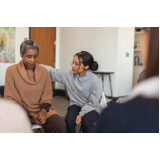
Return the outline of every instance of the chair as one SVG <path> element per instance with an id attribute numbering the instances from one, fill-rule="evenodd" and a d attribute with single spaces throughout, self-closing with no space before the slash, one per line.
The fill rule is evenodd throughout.
<path id="1" fill-rule="evenodd" d="M 100 102 L 101 107 L 104 109 L 107 107 L 107 103 L 106 98 L 104 92 L 102 92 L 102 96 Z"/>
<path id="2" fill-rule="evenodd" d="M 41 130 L 39 130 L 43 127 L 41 126 L 36 124 L 32 124 L 32 129 L 35 130 L 33 129 L 38 129 L 36 133 L 41 133 Z"/>

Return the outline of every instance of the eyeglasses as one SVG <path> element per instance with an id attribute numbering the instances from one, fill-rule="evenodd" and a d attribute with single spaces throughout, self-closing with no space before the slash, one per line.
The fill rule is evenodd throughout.
<path id="1" fill-rule="evenodd" d="M 80 65 L 73 62 L 72 61 L 71 66 L 74 64 L 75 64 L 75 66 L 79 67 Z"/>

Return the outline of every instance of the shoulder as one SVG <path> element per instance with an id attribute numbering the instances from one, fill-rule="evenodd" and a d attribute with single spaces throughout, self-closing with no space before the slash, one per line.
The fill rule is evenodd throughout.
<path id="1" fill-rule="evenodd" d="M 111 132 L 113 133 L 118 132 L 122 133 L 131 132 L 131 133 L 136 132 L 140 133 L 141 132 L 157 132 L 157 129 L 159 125 L 159 100 L 151 99 L 147 99 L 139 96 L 131 100 L 121 104 L 114 104 L 107 107 L 102 113 L 97 124 L 97 128 L 96 132 Z"/>
<path id="2" fill-rule="evenodd" d="M 90 71 L 88 71 L 89 77 L 89 79 L 92 79 L 92 85 L 100 87 L 98 86 L 102 86 L 101 83 L 101 82 L 97 75 L 93 73 Z"/>
<path id="3" fill-rule="evenodd" d="M 17 69 L 18 64 L 14 64 L 14 65 L 9 66 L 6 71 L 6 74 L 11 73 L 13 73 L 18 70 Z"/>
<path id="4" fill-rule="evenodd" d="M 93 79 L 95 81 L 99 81 L 99 80 L 98 76 L 91 71 L 88 71 L 88 73 L 89 77 Z"/>
<path id="5" fill-rule="evenodd" d="M 1 100 L 0 98 L 0 116 L 3 121 L 1 130 L 0 132 L 4 132 L 5 133 L 9 132 L 11 133 L 15 132 L 20 133 L 25 132 L 23 133 L 32 132 L 30 123 L 28 119 L 28 117 L 24 108 L 19 105 L 19 104 L 11 102 L 6 100 Z M 8 124 L 15 127 L 9 127 L 5 124 Z M 12 120 L 12 121 L 10 120 L 11 118 Z M 7 118 L 8 117 L 10 118 Z"/>
<path id="6" fill-rule="evenodd" d="M 107 107 L 104 111 L 102 116 L 107 117 L 112 117 L 116 118 L 123 119 L 125 118 L 130 119 L 130 117 L 134 117 L 136 114 L 137 118 L 142 116 L 150 114 L 151 109 L 152 111 L 155 110 L 155 114 L 158 108 L 159 104 L 159 100 L 154 99 L 150 99 L 144 98 L 140 96 L 138 96 L 133 99 L 129 101 L 119 104 L 116 103 Z"/>
<path id="7" fill-rule="evenodd" d="M 39 68 L 40 69 L 45 73 L 49 73 L 47 68 L 38 64 L 37 64 Z"/>

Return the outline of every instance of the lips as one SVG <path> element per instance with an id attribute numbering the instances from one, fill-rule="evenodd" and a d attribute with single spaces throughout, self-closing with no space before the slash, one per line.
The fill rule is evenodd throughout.
<path id="1" fill-rule="evenodd" d="M 34 67 L 36 65 L 34 64 L 29 64 L 30 67 Z"/>

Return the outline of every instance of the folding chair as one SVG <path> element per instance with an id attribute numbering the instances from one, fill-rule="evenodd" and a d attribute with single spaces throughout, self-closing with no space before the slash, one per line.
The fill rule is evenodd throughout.
<path id="1" fill-rule="evenodd" d="M 41 133 L 41 130 L 42 126 L 40 126 L 42 125 L 32 124 L 32 129 L 35 130 L 33 129 L 38 129 L 36 133 Z"/>

